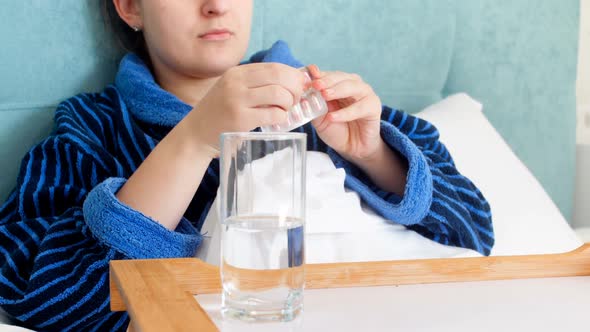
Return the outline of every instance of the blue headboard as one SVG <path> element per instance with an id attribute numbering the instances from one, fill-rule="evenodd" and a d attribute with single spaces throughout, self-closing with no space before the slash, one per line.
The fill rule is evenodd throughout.
<path id="1" fill-rule="evenodd" d="M 509 0 L 378 0 L 367 2 L 343 0 L 307 0 L 289 1 L 255 0 L 255 16 L 249 53 L 268 47 L 278 38 L 288 41 L 293 51 L 304 63 L 317 63 L 321 68 L 357 72 L 371 84 L 386 104 L 414 112 L 455 92 L 466 92 L 483 103 L 485 114 L 540 181 L 566 217 L 571 217 L 575 153 L 575 89 L 579 12 L 579 0 L 545 1 Z M 4 198 L 15 182 L 18 165 L 25 152 L 50 131 L 53 111 L 59 101 L 79 92 L 97 91 L 111 81 L 121 54 L 113 38 L 103 26 L 97 0 L 68 0 L 52 1 L 25 0 L 5 2 L 0 13 L 0 39 L 4 43 L 0 58 L 0 196 Z"/>

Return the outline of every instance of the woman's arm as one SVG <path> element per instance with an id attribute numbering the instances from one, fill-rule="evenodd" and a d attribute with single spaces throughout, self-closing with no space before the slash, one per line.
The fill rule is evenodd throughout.
<path id="1" fill-rule="evenodd" d="M 394 193 L 402 198 L 406 187 L 408 168 L 408 163 L 406 159 L 388 146 L 382 139 L 376 153 L 372 155 L 362 159 L 349 158 L 349 160 L 355 164 L 367 174 L 372 181 L 383 190 Z"/>
<path id="2" fill-rule="evenodd" d="M 157 221 L 169 230 L 174 230 L 177 226 L 197 190 L 210 163 L 216 152 L 207 145 L 199 142 L 198 138 L 191 131 L 190 124 L 186 118 L 174 128 L 154 149 L 118 192 L 116 196 L 122 203 L 148 216 Z"/>
<path id="3" fill-rule="evenodd" d="M 388 220 L 404 225 L 426 237 L 442 244 L 474 249 L 485 255 L 489 255 L 494 242 L 494 234 L 490 207 L 484 196 L 472 182 L 458 171 L 448 151 L 440 141 L 438 132 L 432 124 L 403 112 L 384 107 L 381 116 L 380 136 L 390 150 L 400 155 L 407 163 L 407 175 L 399 174 L 395 161 L 390 171 L 386 166 L 372 166 L 383 172 L 384 176 L 405 177 L 405 188 L 402 195 L 386 189 L 377 177 L 352 158 L 346 158 L 322 141 L 312 125 L 301 127 L 310 136 L 308 149 L 328 152 L 336 166 L 346 170 L 346 186 L 357 192 L 368 205 Z"/>
<path id="4" fill-rule="evenodd" d="M 22 162 L 16 188 L 0 208 L 0 303 L 5 311 L 18 320 L 35 329 L 44 330 L 98 330 L 123 331 L 129 321 L 125 313 L 114 313 L 109 310 L 108 269 L 110 259 L 188 257 L 194 254 L 202 237 L 184 218 L 175 232 L 168 230 L 144 215 L 120 203 L 115 197 L 115 193 L 125 180 L 128 171 L 123 160 L 119 160 L 103 147 L 117 145 L 131 147 L 132 136 L 143 146 L 148 146 L 143 135 L 136 135 L 132 127 L 123 126 L 115 127 L 119 120 L 108 116 L 122 116 L 120 112 L 111 112 L 109 108 L 102 110 L 90 105 L 109 103 L 115 96 L 105 93 L 96 100 L 86 95 L 76 97 L 60 105 L 56 112 L 56 130 L 53 135 L 30 150 Z M 114 132 L 128 139 L 107 138 L 105 134 Z M 138 146 L 129 151 L 133 155 L 140 155 Z"/>
<path id="5" fill-rule="evenodd" d="M 218 153 L 219 135 L 224 132 L 250 131 L 260 126 L 283 122 L 286 116 L 285 110 L 291 107 L 303 92 L 306 77 L 299 70 L 281 64 L 271 63 L 258 63 L 231 68 L 225 73 L 198 104 L 157 146 L 128 180 L 117 194 L 119 200 L 130 207 L 154 219 L 170 230 L 175 228 L 189 204 L 211 161 Z"/>
<path id="6" fill-rule="evenodd" d="M 320 91 L 328 104 L 328 114 L 311 121 L 318 135 L 329 147 L 328 152 L 337 166 L 347 169 L 347 185 L 354 190 L 374 209 L 387 219 L 404 225 L 440 243 L 474 249 L 485 255 L 490 253 L 494 240 L 490 208 L 480 191 L 465 177 L 458 172 L 447 150 L 439 140 L 438 131 L 430 123 L 407 114 L 381 106 L 380 100 L 370 86 L 357 75 L 340 72 L 320 72 L 316 66 L 309 66 L 313 78 L 312 86 Z M 402 158 L 407 161 L 407 166 L 402 162 Z M 403 157 L 397 157 L 394 151 Z"/>

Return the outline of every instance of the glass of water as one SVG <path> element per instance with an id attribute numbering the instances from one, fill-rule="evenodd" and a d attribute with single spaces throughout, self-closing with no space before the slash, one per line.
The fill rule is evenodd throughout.
<path id="1" fill-rule="evenodd" d="M 221 248 L 222 312 L 226 317 L 255 321 L 291 321 L 301 313 L 303 308 L 304 270 L 305 175 L 306 157 L 306 135 L 301 133 L 250 133 L 226 133 L 221 136 L 220 174 L 220 217 L 222 225 Z"/>

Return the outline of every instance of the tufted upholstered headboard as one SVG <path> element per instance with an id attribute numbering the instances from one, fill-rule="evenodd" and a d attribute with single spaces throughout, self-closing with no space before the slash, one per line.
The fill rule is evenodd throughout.
<path id="1" fill-rule="evenodd" d="M 288 41 L 293 51 L 303 62 L 316 63 L 325 69 L 335 69 L 358 73 L 373 86 L 385 104 L 414 112 L 452 93 L 464 91 L 483 103 L 485 114 L 540 181 L 566 217 L 570 216 L 572 205 L 575 151 L 575 92 L 579 5 L 579 0 L 470 0 L 379 0 L 371 1 L 327 0 L 323 1 L 305 0 L 291 1 L 255 0 L 255 13 L 250 52 L 269 47 L 277 38 Z M 58 102 L 78 92 L 97 91 L 112 80 L 121 53 L 102 22 L 97 0 L 24 0 L 5 2 L 0 13 L 0 39 L 3 43 L 0 55 L 0 198 L 4 198 L 14 185 L 20 160 L 31 146 L 49 133 L 54 109 Z"/>

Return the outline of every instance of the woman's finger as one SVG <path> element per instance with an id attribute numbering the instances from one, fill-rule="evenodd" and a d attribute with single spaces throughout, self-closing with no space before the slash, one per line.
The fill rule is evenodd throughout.
<path id="1" fill-rule="evenodd" d="M 320 90 L 326 89 L 331 87 L 342 81 L 347 80 L 353 80 L 362 81 L 358 75 L 342 72 L 336 71 L 328 72 L 320 74 L 320 78 L 316 79 L 312 82 L 312 86 L 317 89 Z"/>
<path id="2" fill-rule="evenodd" d="M 310 75 L 310 77 L 312 80 L 321 78 L 324 74 L 325 73 L 322 73 L 317 65 L 313 64 L 306 66 L 306 68 L 308 72 Z"/>
<path id="3" fill-rule="evenodd" d="M 290 92 L 293 96 L 293 100 L 299 100 L 304 91 L 307 80 L 306 76 L 302 71 L 284 64 L 276 63 L 258 63 L 256 64 L 245 65 L 244 67 L 249 67 L 242 73 L 245 84 L 249 88 L 254 88 L 263 87 L 269 85 L 280 85 Z"/>
<path id="4" fill-rule="evenodd" d="M 362 99 L 371 93 L 372 90 L 370 86 L 362 81 L 358 80 L 352 80 L 348 79 L 339 82 L 332 86 L 321 91 L 323 98 L 328 101 L 346 98 L 352 98 L 355 102 Z"/>
<path id="5" fill-rule="evenodd" d="M 257 107 L 269 105 L 277 106 L 285 110 L 289 109 L 299 100 L 295 100 L 290 91 L 280 85 L 267 85 L 260 87 L 247 90 L 247 106 L 252 107 Z"/>
<path id="6" fill-rule="evenodd" d="M 379 115 L 377 114 L 373 116 L 375 106 L 373 102 L 368 97 L 362 99 L 357 102 L 337 111 L 331 112 L 326 115 L 326 119 L 331 122 L 348 122 L 360 119 L 366 118 L 370 118 L 375 117 L 375 119 L 379 119 Z"/>
<path id="7" fill-rule="evenodd" d="M 284 123 L 288 120 L 288 116 L 286 111 L 276 106 L 261 106 L 249 109 L 252 111 L 253 118 L 251 119 L 253 122 L 253 126 L 259 127 L 262 126 L 270 126 L 278 124 Z"/>

